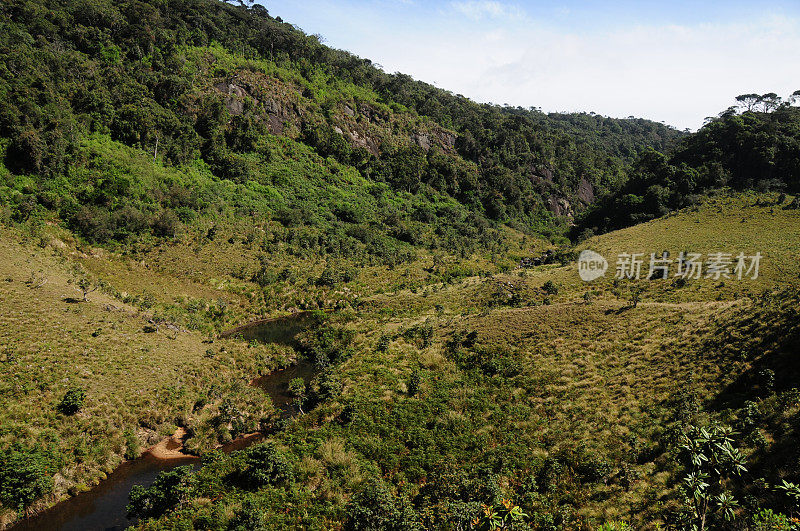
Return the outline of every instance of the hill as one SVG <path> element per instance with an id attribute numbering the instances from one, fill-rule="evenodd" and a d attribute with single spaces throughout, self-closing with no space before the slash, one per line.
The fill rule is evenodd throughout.
<path id="1" fill-rule="evenodd" d="M 4 197 L 17 221 L 36 213 L 53 212 L 88 240 L 103 241 L 149 232 L 163 233 L 165 228 L 154 221 L 163 213 L 165 221 L 197 207 L 190 195 L 142 194 L 143 188 L 112 178 L 97 179 L 81 171 L 90 163 L 82 147 L 90 135 L 99 135 L 152 154 L 154 159 L 176 167 L 203 161 L 215 179 L 280 187 L 282 183 L 262 166 L 296 157 L 277 146 L 297 142 L 372 182 L 385 183 L 393 190 L 423 197 L 446 193 L 480 218 L 510 223 L 529 232 L 559 233 L 559 217 L 572 214 L 618 179 L 632 157 L 648 148 L 664 149 L 681 133 L 647 120 L 613 120 L 594 115 L 546 115 L 535 111 L 480 105 L 404 76 L 386 74 L 367 61 L 326 47 L 288 24 L 273 19 L 259 6 L 249 9 L 212 0 L 182 2 L 60 2 L 17 0 L 2 5 L 3 38 L 0 94 L 6 104 L 0 119 L 4 164 L 13 175 L 31 177 L 8 182 Z M 302 174 L 283 179 L 289 189 L 302 189 Z M 109 197 L 130 197 L 125 213 Z M 276 219 L 278 207 L 269 210 Z"/>
<path id="2" fill-rule="evenodd" d="M 799 90 L 785 100 L 773 93 L 761 95 L 748 94 L 737 97 L 738 105 L 730 108 L 708 121 L 698 132 L 687 136 L 664 152 L 654 151 L 641 155 L 632 166 L 624 181 L 584 212 L 576 227 L 572 229 L 573 235 L 598 233 L 628 226 L 664 215 L 671 211 L 690 205 L 703 195 L 718 189 L 773 191 L 796 193 L 800 188 L 800 109 L 794 105 L 800 98 Z"/>

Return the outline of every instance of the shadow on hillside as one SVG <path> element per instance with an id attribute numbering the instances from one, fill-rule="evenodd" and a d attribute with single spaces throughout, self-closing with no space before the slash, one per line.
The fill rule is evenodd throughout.
<path id="1" fill-rule="evenodd" d="M 605 315 L 620 315 L 628 311 L 633 309 L 633 306 L 626 304 L 617 309 L 612 308 L 605 311 Z"/>
<path id="2" fill-rule="evenodd" d="M 709 338 L 703 345 L 703 351 L 718 361 L 723 368 L 731 372 L 741 371 L 737 374 L 732 374 L 732 381 L 707 404 L 708 408 L 716 411 L 731 408 L 741 408 L 745 401 L 760 398 L 774 391 L 778 392 L 800 386 L 800 296 L 796 293 L 785 293 L 777 296 L 774 300 L 756 302 L 754 306 L 717 322 Z"/>
<path id="3" fill-rule="evenodd" d="M 254 322 L 223 332 L 221 337 L 233 337 L 248 341 L 255 340 L 264 343 L 274 343 L 286 345 L 293 345 L 297 335 L 308 328 L 314 322 L 312 312 L 299 312 L 281 317 Z"/>
<path id="4" fill-rule="evenodd" d="M 773 488 L 767 488 L 757 479 L 764 478 L 774 486 L 782 477 L 791 480 L 800 476 L 800 412 L 796 411 L 797 406 L 785 391 L 800 386 L 800 294 L 796 292 L 784 292 L 773 297 L 756 301 L 753 305 L 716 322 L 704 345 L 704 352 L 718 361 L 724 369 L 732 372 L 729 384 L 706 403 L 706 408 L 715 411 L 731 410 L 735 415 L 734 426 L 745 445 L 756 450 L 748 459 L 748 470 L 742 478 L 744 491 L 752 499 L 758 499 L 763 506 L 785 511 L 787 498 Z M 755 426 L 748 427 L 741 422 L 747 418 L 747 400 L 755 403 Z M 763 438 L 764 433 L 769 434 L 770 442 Z"/>

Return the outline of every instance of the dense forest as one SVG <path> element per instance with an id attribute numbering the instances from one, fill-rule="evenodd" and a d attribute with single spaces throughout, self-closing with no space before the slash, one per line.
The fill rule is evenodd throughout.
<path id="1" fill-rule="evenodd" d="M 549 115 L 533 110 L 482 105 L 399 74 L 386 74 L 368 61 L 320 44 L 319 39 L 271 17 L 259 4 L 249 9 L 213 1 L 117 2 L 91 1 L 60 2 L 17 0 L 3 3 L 0 73 L 2 159 L 13 178 L 6 176 L 0 193 L 16 221 L 48 210 L 90 241 L 120 240 L 139 233 L 171 234 L 178 223 L 208 208 L 208 195 L 220 196 L 212 182 L 135 183 L 108 170 L 97 176 L 97 167 L 106 163 L 93 147 L 104 138 L 153 153 L 154 158 L 174 167 L 203 164 L 211 181 L 275 187 L 282 186 L 264 166 L 294 157 L 274 135 L 292 140 L 333 163 L 312 162 L 312 172 L 326 164 L 353 169 L 370 182 L 387 184 L 393 191 L 416 194 L 426 206 L 415 216 L 427 222 L 442 216 L 439 208 L 428 208 L 434 194 L 447 195 L 468 209 L 463 214 L 551 236 L 563 233 L 561 218 L 570 215 L 622 181 L 627 164 L 646 149 L 665 149 L 682 134 L 661 124 L 639 119 L 618 120 L 590 114 Z M 267 217 L 291 223 L 293 209 L 303 209 L 297 200 L 282 205 L 269 200 L 245 207 Z M 305 175 L 294 175 L 282 187 L 296 190 Z M 359 245 L 350 235 L 335 245 Z M 350 205 L 352 209 L 369 213 L 368 206 Z M 375 221 L 379 227 L 386 216 L 376 212 Z M 302 224 L 324 224 L 314 216 Z M 348 227 L 337 222 L 341 235 Z"/>
<path id="2" fill-rule="evenodd" d="M 672 149 L 663 153 L 655 150 L 641 155 L 633 164 L 625 181 L 585 211 L 574 232 L 583 236 L 629 226 L 659 217 L 677 209 L 691 205 L 703 194 L 720 189 L 774 191 L 793 193 L 800 191 L 800 108 L 793 105 L 800 97 L 800 89 L 784 100 L 775 94 L 747 94 L 737 97 L 737 105 L 710 119 L 699 131 L 684 138 Z"/>

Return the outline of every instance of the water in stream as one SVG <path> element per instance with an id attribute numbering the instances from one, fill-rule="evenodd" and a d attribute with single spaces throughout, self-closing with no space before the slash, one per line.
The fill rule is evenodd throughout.
<path id="1" fill-rule="evenodd" d="M 12 531 L 120 531 L 136 523 L 127 517 L 125 508 L 128 502 L 128 494 L 134 485 L 150 486 L 159 473 L 183 465 L 199 466 L 199 457 L 160 459 L 148 453 L 138 459 L 123 463 L 105 480 L 92 489 L 59 503 L 38 515 L 21 521 L 13 527 Z M 286 418 L 296 413 L 288 389 L 289 382 L 296 378 L 303 378 L 307 385 L 315 374 L 314 365 L 302 361 L 293 366 L 258 378 L 252 383 L 265 391 L 271 398 L 275 407 L 281 411 L 281 417 Z M 251 436 L 228 444 L 221 449 L 227 452 L 242 449 L 260 440 L 261 436 Z"/>

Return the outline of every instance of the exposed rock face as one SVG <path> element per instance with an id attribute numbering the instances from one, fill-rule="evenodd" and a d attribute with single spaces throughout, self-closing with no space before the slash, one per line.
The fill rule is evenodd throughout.
<path id="1" fill-rule="evenodd" d="M 548 199 L 548 209 L 555 215 L 561 217 L 567 217 L 571 219 L 573 217 L 573 213 L 571 203 L 567 199 L 562 197 L 550 196 Z"/>
<path id="2" fill-rule="evenodd" d="M 231 82 L 220 82 L 213 87 L 227 96 L 224 101 L 225 106 L 231 115 L 237 116 L 242 114 L 244 111 L 244 99 L 249 96 L 248 92 L 242 87 Z"/>
<path id="3" fill-rule="evenodd" d="M 339 102 L 329 122 L 333 129 L 350 141 L 354 148 L 363 148 L 376 157 L 381 157 L 381 145 L 417 145 L 426 152 L 435 149 L 455 155 L 456 134 L 424 118 L 402 114 L 398 115 L 392 114 L 379 105 L 364 101 Z M 253 112 L 255 119 L 264 123 L 271 134 L 298 138 L 305 120 L 311 95 L 303 87 L 271 77 L 263 73 L 246 70 L 241 70 L 231 77 L 213 85 L 213 90 L 224 96 L 223 103 L 231 116 L 239 116 L 246 112 Z"/>
<path id="4" fill-rule="evenodd" d="M 287 111 L 281 103 L 272 99 L 264 101 L 264 109 L 266 112 L 266 117 L 268 122 L 267 126 L 270 133 L 278 135 L 283 133 L 286 121 L 289 119 L 289 111 Z"/>
<path id="5" fill-rule="evenodd" d="M 412 136 L 412 140 L 420 147 L 425 151 L 429 151 L 431 147 L 431 143 L 430 139 L 427 135 L 418 133 Z"/>
<path id="6" fill-rule="evenodd" d="M 550 169 L 545 167 L 546 168 L 533 168 L 531 177 L 534 182 L 540 184 L 546 183 L 548 184 L 552 184 L 554 179 L 554 175 Z"/>
<path id="7" fill-rule="evenodd" d="M 591 183 L 584 177 L 583 177 L 580 182 L 578 187 L 577 194 L 578 199 L 586 205 L 592 204 L 595 198 L 594 189 Z"/>
<path id="8" fill-rule="evenodd" d="M 349 136 L 356 147 L 360 147 L 365 149 L 375 156 L 379 156 L 380 152 L 379 148 L 375 140 L 365 135 L 362 135 L 355 129 L 349 132 Z"/>
<path id="9" fill-rule="evenodd" d="M 441 143 L 449 150 L 454 150 L 457 138 L 455 134 L 449 132 L 443 131 L 438 131 L 438 137 Z"/>

